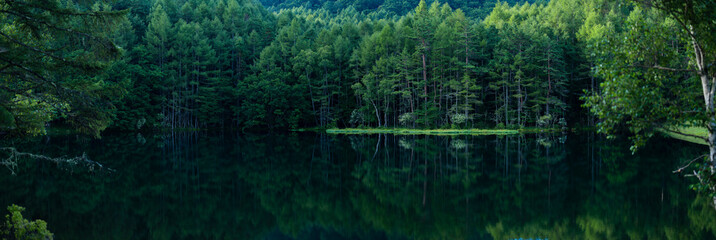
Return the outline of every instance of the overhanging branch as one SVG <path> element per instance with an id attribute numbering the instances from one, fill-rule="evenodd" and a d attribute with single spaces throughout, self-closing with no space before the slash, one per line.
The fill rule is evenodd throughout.
<path id="1" fill-rule="evenodd" d="M 632 67 L 648 68 L 675 72 L 697 72 L 696 70 L 692 69 L 680 69 L 667 67 L 656 65 L 651 66 L 645 65 L 633 65 Z"/>

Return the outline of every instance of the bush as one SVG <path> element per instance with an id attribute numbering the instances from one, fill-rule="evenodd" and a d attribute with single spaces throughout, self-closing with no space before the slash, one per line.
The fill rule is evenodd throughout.
<path id="1" fill-rule="evenodd" d="M 146 118 L 142 117 L 143 118 L 138 119 L 136 125 L 136 130 L 141 130 L 141 128 L 145 125 L 147 121 L 146 122 Z"/>
<path id="2" fill-rule="evenodd" d="M 12 205 L 7 208 L 10 214 L 5 216 L 6 220 L 4 224 L 0 226 L 0 239 L 34 240 L 49 240 L 53 239 L 53 234 L 47 229 L 47 225 L 45 221 L 41 220 L 29 221 L 22 216 L 22 212 L 24 208 L 16 205 Z"/>
<path id="3" fill-rule="evenodd" d="M 398 121 L 402 126 L 411 126 L 413 125 L 415 121 L 415 117 L 413 113 L 404 113 L 399 116 Z"/>
<path id="4" fill-rule="evenodd" d="M 453 124 L 460 125 L 464 123 L 469 119 L 467 115 L 465 114 L 452 114 L 451 113 L 450 118 Z"/>
<path id="5" fill-rule="evenodd" d="M 537 126 L 540 127 L 547 127 L 552 125 L 552 116 L 548 114 L 546 115 L 540 116 L 538 120 L 537 121 Z"/>
<path id="6" fill-rule="evenodd" d="M 349 122 L 352 126 L 360 126 L 364 125 L 365 121 L 366 121 L 366 117 L 363 113 L 363 112 L 358 109 L 354 109 L 351 114 Z"/>

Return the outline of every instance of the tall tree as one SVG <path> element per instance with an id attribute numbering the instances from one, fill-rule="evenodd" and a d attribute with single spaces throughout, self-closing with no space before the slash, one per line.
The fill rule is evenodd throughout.
<path id="1" fill-rule="evenodd" d="M 711 175 L 716 169 L 716 113 L 714 109 L 714 94 L 716 90 L 716 31 L 716 2 L 693 0 L 643 0 L 636 0 L 637 8 L 628 16 L 626 30 L 620 33 L 611 33 L 610 43 L 616 44 L 607 49 L 603 67 L 598 68 L 599 74 L 605 78 L 601 94 L 591 96 L 586 104 L 603 120 L 600 126 L 601 132 L 613 134 L 620 124 L 626 123 L 630 132 L 634 134 L 635 147 L 642 146 L 655 131 L 660 128 L 679 134 L 690 135 L 679 131 L 679 127 L 693 125 L 707 127 L 709 134 L 704 140 L 710 147 Z M 700 104 L 694 101 L 697 96 L 702 99 Z"/>

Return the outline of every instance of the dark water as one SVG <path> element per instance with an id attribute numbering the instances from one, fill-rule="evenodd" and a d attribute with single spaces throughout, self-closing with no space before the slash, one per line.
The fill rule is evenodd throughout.
<path id="1" fill-rule="evenodd" d="M 0 207 L 14 203 L 27 207 L 26 216 L 44 219 L 59 239 L 489 239 L 716 239 L 716 212 L 706 199 L 688 188 L 693 180 L 670 173 L 682 163 L 704 153 L 703 147 L 668 139 L 654 139 L 636 155 L 630 155 L 627 142 L 606 140 L 592 134 L 566 135 L 488 136 L 333 136 L 310 134 L 276 135 L 239 135 L 235 133 L 177 133 L 148 136 L 132 135 L 106 135 L 100 141 L 62 135 L 4 144 L 22 151 L 57 157 L 86 155 L 104 165 L 104 169 L 27 159 L 20 160 L 13 176 L 6 167 L 0 167 Z"/>

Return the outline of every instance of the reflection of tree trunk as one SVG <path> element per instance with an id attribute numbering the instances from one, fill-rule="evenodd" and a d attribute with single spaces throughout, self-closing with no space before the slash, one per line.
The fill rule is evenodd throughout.
<path id="1" fill-rule="evenodd" d="M 427 155 L 424 155 L 424 177 L 423 194 L 422 205 L 425 206 L 426 202 L 427 180 L 428 178 L 427 174 L 428 166 L 427 159 Z M 428 142 L 426 141 L 425 141 L 426 144 Z M 425 138 L 427 139 L 427 135 Z M 426 148 L 427 150 L 427 147 Z"/>
<path id="2" fill-rule="evenodd" d="M 551 165 L 549 170 L 548 185 L 548 209 L 552 210 L 551 209 L 551 176 L 552 174 Z"/>
<path id="3" fill-rule="evenodd" d="M 552 167 L 551 162 L 548 162 L 549 175 L 548 178 L 548 208 L 551 209 L 551 183 Z M 550 149 L 548 146 L 546 149 L 546 156 L 545 154 L 546 159 L 550 159 Z"/>
<path id="4" fill-rule="evenodd" d="M 519 165 L 518 172 L 518 183 L 521 183 L 521 178 L 522 160 L 522 155 L 521 140 L 521 136 L 518 136 L 517 147 L 518 145 L 518 167 Z"/>
<path id="5" fill-rule="evenodd" d="M 375 160 L 375 157 L 378 156 L 378 149 L 380 149 L 380 140 L 382 135 L 383 137 L 383 134 L 378 134 L 378 143 L 375 144 L 375 152 L 373 154 L 373 158 L 369 159 L 372 161 Z"/>
<path id="6" fill-rule="evenodd" d="M 426 204 L 426 199 L 427 181 L 428 177 L 427 176 L 427 171 L 428 167 L 427 162 L 427 157 L 425 157 L 424 160 L 424 177 L 423 194 L 422 205 L 425 206 Z"/>
<path id="7" fill-rule="evenodd" d="M 509 154 L 508 150 L 509 142 L 509 137 L 507 136 L 505 136 L 504 153 L 503 157 L 504 155 L 505 172 L 505 176 L 506 178 L 509 174 Z"/>
<path id="8" fill-rule="evenodd" d="M 412 176 L 413 172 L 414 172 L 412 168 L 415 154 L 414 148 L 412 146 L 410 149 L 411 152 L 410 157 L 410 163 L 409 167 L 410 171 L 409 177 L 409 181 L 412 180 Z M 416 142 L 415 141 L 415 137 L 413 135 L 412 139 L 412 143 Z"/>
<path id="9" fill-rule="evenodd" d="M 309 172 L 308 176 L 306 180 L 306 185 L 307 187 L 310 186 L 310 181 L 312 174 L 312 170 L 313 164 L 315 157 L 315 145 L 314 147 L 313 145 L 312 150 L 310 165 Z"/>
<path id="10" fill-rule="evenodd" d="M 469 183 L 469 151 L 468 149 L 470 145 L 469 142 L 469 136 L 465 138 L 468 139 L 467 143 L 468 143 L 466 147 L 464 152 L 465 156 L 465 173 L 466 171 L 465 178 L 465 182 Z M 466 192 L 465 193 L 465 229 L 468 230 L 469 228 L 469 224 L 468 226 L 469 220 L 469 196 L 467 190 L 470 188 L 465 188 Z"/>
<path id="11" fill-rule="evenodd" d="M 389 159 L 389 154 L 387 144 L 388 136 L 386 133 L 386 136 L 383 141 L 384 145 L 384 150 L 385 156 L 384 165 Z"/>

